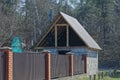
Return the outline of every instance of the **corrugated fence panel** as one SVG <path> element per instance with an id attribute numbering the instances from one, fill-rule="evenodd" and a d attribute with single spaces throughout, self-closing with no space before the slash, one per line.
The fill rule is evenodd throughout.
<path id="1" fill-rule="evenodd" d="M 55 78 L 60 77 L 69 76 L 69 56 L 67 55 L 59 55 L 51 54 L 51 78 Z"/>
<path id="2" fill-rule="evenodd" d="M 27 53 L 23 54 L 14 54 L 14 66 L 13 64 L 14 68 L 14 75 L 13 76 L 14 80 L 44 80 L 45 78 L 45 54 L 33 53 Z"/>
<path id="3" fill-rule="evenodd" d="M 79 74 L 84 73 L 84 60 L 82 56 L 78 55 L 74 55 L 73 59 L 74 65 L 74 75 L 75 75 Z"/>
<path id="4" fill-rule="evenodd" d="M 5 54 L 0 52 L 0 80 L 7 80 L 5 79 L 6 75 L 5 73 L 6 67 L 6 58 Z"/>

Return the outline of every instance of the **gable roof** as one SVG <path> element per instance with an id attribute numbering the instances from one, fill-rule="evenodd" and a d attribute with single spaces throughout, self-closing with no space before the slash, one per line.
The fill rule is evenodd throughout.
<path id="1" fill-rule="evenodd" d="M 96 42 L 89 34 L 78 21 L 78 20 L 73 17 L 70 16 L 62 12 L 60 12 L 60 13 L 70 26 L 78 35 L 85 43 L 89 48 L 91 48 L 101 50 L 100 46 L 96 43 Z"/>
<path id="2" fill-rule="evenodd" d="M 89 34 L 78 21 L 78 20 L 73 17 L 70 16 L 62 12 L 60 12 L 60 16 L 64 18 L 62 19 L 66 19 L 65 20 L 76 33 L 79 37 L 79 38 L 83 40 L 83 41 L 87 46 L 88 47 L 94 49 L 101 50 L 100 46 L 96 43 L 96 42 Z M 49 35 L 49 32 L 52 28 L 53 27 L 55 27 L 53 26 L 51 27 L 50 26 L 50 28 L 46 34 L 41 40 L 43 40 L 48 33 Z M 41 42 L 42 41 L 38 42 L 38 44 Z M 38 46 L 38 45 L 37 45 L 37 46 Z"/>

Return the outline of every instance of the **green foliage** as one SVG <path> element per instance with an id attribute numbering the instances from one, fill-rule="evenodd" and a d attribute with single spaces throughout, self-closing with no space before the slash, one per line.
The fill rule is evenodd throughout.
<path id="1" fill-rule="evenodd" d="M 119 45 L 120 43 L 119 38 L 120 34 L 119 36 L 120 27 L 119 29 L 120 21 L 120 15 L 118 15 L 120 11 L 120 9 L 119 10 L 118 6 L 120 7 L 120 2 L 117 1 L 119 0 L 85 0 L 84 3 L 79 3 L 80 5 L 79 4 L 75 10 L 76 11 L 76 15 L 75 15 L 81 23 L 87 30 L 96 40 L 102 48 L 103 50 L 99 52 L 99 65 L 100 63 L 99 67 L 103 68 L 107 67 L 105 68 L 118 68 L 120 65 L 119 58 L 120 60 L 120 54 L 119 56 L 120 49 Z"/>
<path id="2" fill-rule="evenodd" d="M 6 40 L 10 38 L 10 36 L 14 36 L 17 35 L 21 36 L 23 42 L 24 41 L 25 42 L 28 48 L 30 48 L 33 44 L 31 43 L 35 42 L 36 43 L 43 34 L 47 31 L 51 24 L 51 23 L 52 22 L 48 21 L 48 17 L 50 9 L 54 10 L 53 11 L 53 17 L 55 17 L 58 13 L 58 12 L 62 11 L 77 18 L 79 21 L 87 30 L 99 44 L 102 48 L 103 50 L 99 52 L 99 67 L 104 68 L 118 68 L 120 65 L 120 40 L 120 15 L 120 1 L 118 0 L 26 0 L 25 5 L 21 7 L 18 7 L 18 4 L 19 6 L 21 0 L 0 0 L 0 44 L 4 42 Z"/>

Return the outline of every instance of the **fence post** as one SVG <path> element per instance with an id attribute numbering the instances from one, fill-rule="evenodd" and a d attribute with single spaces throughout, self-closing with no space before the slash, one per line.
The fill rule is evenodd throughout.
<path id="1" fill-rule="evenodd" d="M 108 76 L 108 72 L 106 72 L 106 76 Z"/>
<path id="2" fill-rule="evenodd" d="M 92 80 L 92 75 L 89 75 L 89 80 Z"/>
<path id="3" fill-rule="evenodd" d="M 101 74 L 101 78 L 103 79 L 104 75 L 103 71 Z"/>
<path id="4" fill-rule="evenodd" d="M 98 80 L 100 80 L 101 76 L 100 78 L 100 73 L 98 73 Z"/>
<path id="5" fill-rule="evenodd" d="M 96 80 L 96 75 L 94 75 L 94 80 Z"/>
<path id="6" fill-rule="evenodd" d="M 45 80 L 51 80 L 51 56 L 50 52 L 46 52 L 45 55 Z"/>
<path id="7" fill-rule="evenodd" d="M 4 52 L 6 55 L 6 80 L 13 80 L 13 53 L 11 48 L 7 47 L 2 47 L 4 48 L 0 48 L 0 52 Z"/>

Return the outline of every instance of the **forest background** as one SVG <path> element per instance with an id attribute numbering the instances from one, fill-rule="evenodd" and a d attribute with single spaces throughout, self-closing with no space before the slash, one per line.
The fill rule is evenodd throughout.
<path id="1" fill-rule="evenodd" d="M 73 16 L 79 20 L 79 21 L 90 34 L 98 43 L 102 48 L 102 51 L 99 52 L 99 68 L 107 69 L 114 68 L 119 68 L 120 66 L 120 1 L 118 0 L 0 0 L 0 46 L 7 42 L 9 43 L 14 36 L 20 36 L 22 40 L 22 42 L 26 44 L 26 47 L 29 51 L 33 45 L 41 38 L 48 29 L 54 18 L 57 14 L 61 11 L 69 15 Z"/>

